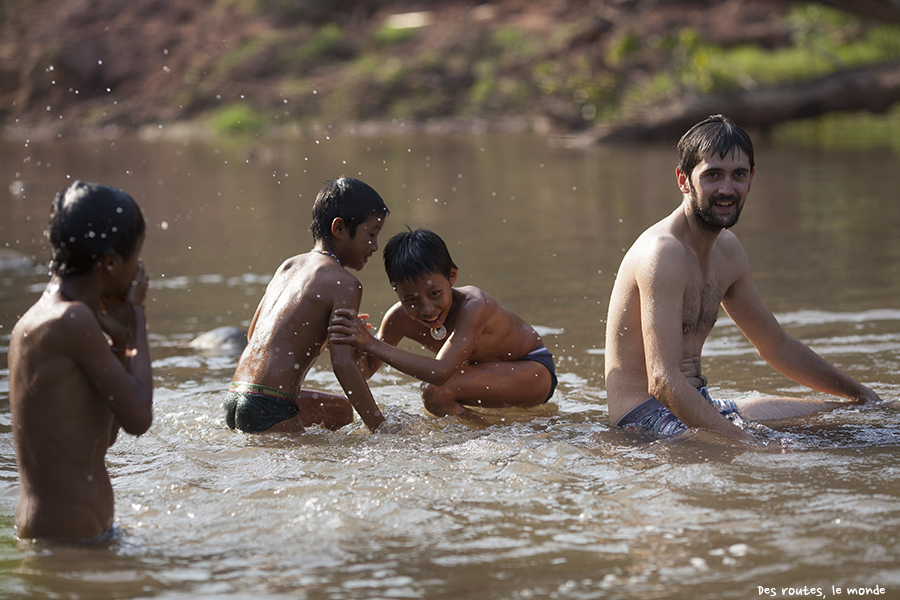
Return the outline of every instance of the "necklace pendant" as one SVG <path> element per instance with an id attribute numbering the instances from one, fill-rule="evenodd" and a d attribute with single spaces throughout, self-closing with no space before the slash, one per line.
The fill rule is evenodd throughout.
<path id="1" fill-rule="evenodd" d="M 431 337 L 436 340 L 443 340 L 447 335 L 447 328 L 442 324 L 439 328 L 430 330 Z"/>

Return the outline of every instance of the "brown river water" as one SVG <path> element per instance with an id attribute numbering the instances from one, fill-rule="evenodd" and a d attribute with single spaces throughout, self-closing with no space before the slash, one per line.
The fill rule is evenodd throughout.
<path id="1" fill-rule="evenodd" d="M 0 271 L 0 597 L 87 599 L 184 598 L 420 599 L 830 597 L 863 587 L 884 597 L 900 598 L 900 413 L 895 405 L 847 409 L 755 429 L 775 452 L 757 452 L 686 442 L 641 441 L 609 428 L 603 377 L 605 315 L 614 277 L 623 253 L 642 230 L 675 209 L 681 198 L 674 181 L 675 145 L 563 149 L 530 135 L 333 137 L 324 130 L 314 137 L 260 141 L 221 140 L 0 142 L 0 248 L 21 251 L 34 265 Z M 460 270 L 459 285 L 478 285 L 537 328 L 557 360 L 560 385 L 548 406 L 496 415 L 496 425 L 481 430 L 424 412 L 415 380 L 388 368 L 370 381 L 377 402 L 406 427 L 397 435 L 371 435 L 358 421 L 337 433 L 314 428 L 302 435 L 242 435 L 226 429 L 220 405 L 237 361 L 233 353 L 195 351 L 188 343 L 198 334 L 222 325 L 246 327 L 271 274 L 285 257 L 311 249 L 310 207 L 322 182 L 343 174 L 360 178 L 378 190 L 392 210 L 380 242 L 408 226 L 432 228 L 444 237 Z M 18 489 L 8 399 L 7 349 L 11 327 L 46 285 L 47 246 L 42 236 L 53 194 L 75 178 L 123 187 L 142 205 L 149 225 L 143 257 L 152 281 L 147 307 L 155 381 L 155 421 L 140 439 L 122 433 L 108 454 L 120 540 L 108 547 L 88 549 L 18 542 L 11 522 Z M 900 381 L 900 205 L 895 178 L 900 157 L 888 150 L 853 147 L 813 148 L 759 143 L 754 187 L 735 231 L 746 247 L 761 293 L 786 330 L 888 400 L 897 400 Z M 755 394 L 818 395 L 789 381 L 763 363 L 723 313 L 703 352 L 712 395 L 730 399 Z M 377 321 L 396 299 L 380 266 L 380 252 L 361 273 L 364 309 Z M 312 371 L 307 386 L 340 391 L 325 356 Z"/>

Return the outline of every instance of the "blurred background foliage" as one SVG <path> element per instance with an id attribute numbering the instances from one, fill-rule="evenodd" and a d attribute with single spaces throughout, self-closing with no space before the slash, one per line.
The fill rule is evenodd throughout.
<path id="1" fill-rule="evenodd" d="M 276 127 L 369 122 L 447 122 L 512 123 L 545 131 L 576 133 L 637 117 L 656 107 L 701 96 L 745 93 L 797 84 L 867 66 L 900 64 L 900 23 L 851 13 L 821 3 L 768 0 L 685 1 L 569 0 L 541 3 L 511 0 L 483 3 L 422 1 L 415 3 L 338 0 L 146 0 L 67 3 L 57 0 L 0 3 L 0 122 L 6 130 L 41 125 L 53 131 L 115 127 L 124 130 L 177 121 L 200 123 L 218 133 L 243 133 Z"/>

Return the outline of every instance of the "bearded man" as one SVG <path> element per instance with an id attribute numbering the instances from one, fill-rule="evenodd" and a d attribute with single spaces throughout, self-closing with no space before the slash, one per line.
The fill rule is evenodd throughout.
<path id="1" fill-rule="evenodd" d="M 744 248 L 730 228 L 736 223 L 750 190 L 754 174 L 753 146 L 748 134 L 730 119 L 717 114 L 693 126 L 678 143 L 680 161 L 675 176 L 684 201 L 672 214 L 647 229 L 627 252 L 618 271 L 609 306 L 606 335 L 605 368 L 610 422 L 625 430 L 670 439 L 700 431 L 711 432 L 716 439 L 756 446 L 759 442 L 742 428 L 742 422 L 790 418 L 854 403 L 880 400 L 874 391 L 842 373 L 801 342 L 786 333 L 762 299 L 756 287 Z M 850 400 L 833 402 L 791 397 L 757 397 L 735 400 L 715 400 L 710 397 L 701 366 L 701 350 L 717 318 L 719 304 L 769 365 L 801 385 Z"/>

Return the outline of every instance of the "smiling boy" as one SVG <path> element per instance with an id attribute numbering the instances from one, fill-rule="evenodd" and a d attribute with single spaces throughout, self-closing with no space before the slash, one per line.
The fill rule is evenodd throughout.
<path id="1" fill-rule="evenodd" d="M 320 424 L 330 429 L 337 429 L 352 422 L 354 407 L 370 431 L 375 431 L 384 420 L 361 373 L 352 346 L 332 347 L 331 360 L 334 373 L 348 397 L 301 388 L 304 378 L 326 345 L 331 314 L 338 308 L 358 310 L 362 295 L 361 283 L 347 269 L 361 270 L 378 247 L 377 238 L 389 211 L 378 193 L 362 181 L 343 177 L 324 185 L 318 194 L 313 207 L 313 250 L 285 260 L 273 276 L 249 326 L 248 343 L 241 356 L 223 406 L 228 427 L 248 433 L 270 432 L 302 432 L 305 426 Z"/>
<path id="2" fill-rule="evenodd" d="M 370 377 L 384 362 L 422 381 L 422 393 L 426 410 L 438 416 L 455 415 L 476 423 L 484 423 L 483 417 L 468 407 L 496 408 L 511 407 L 531 408 L 548 402 L 557 384 L 553 358 L 534 329 L 482 290 L 474 286 L 454 287 L 458 272 L 442 239 L 431 231 L 421 229 L 397 234 L 386 244 L 383 254 L 387 275 L 400 300 L 385 315 L 376 339 L 353 309 L 340 309 L 335 312 L 331 327 L 333 348 L 350 344 L 368 356 L 363 366 Z M 435 354 L 435 358 L 402 350 L 396 347 L 403 338 L 414 340 Z"/>

